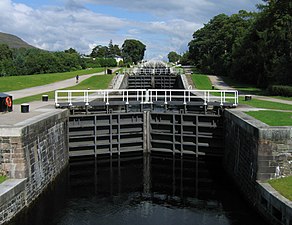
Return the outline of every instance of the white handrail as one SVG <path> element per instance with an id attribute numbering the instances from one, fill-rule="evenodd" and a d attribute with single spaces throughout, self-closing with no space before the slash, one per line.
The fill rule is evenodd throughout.
<path id="1" fill-rule="evenodd" d="M 117 90 L 109 89 L 104 90 L 57 90 L 55 93 L 55 104 L 57 108 L 61 103 L 66 103 L 70 105 L 70 106 L 77 102 L 82 102 L 86 104 L 84 105 L 89 105 L 91 101 L 98 100 L 106 104 L 110 104 L 113 99 L 126 102 L 127 105 L 132 101 L 137 101 L 141 104 L 152 104 L 154 100 L 157 101 L 162 101 L 166 104 L 173 101 L 182 101 L 184 105 L 195 100 L 202 101 L 205 106 L 212 102 L 218 102 L 221 106 L 225 103 L 230 103 L 234 106 L 238 106 L 238 91 L 234 90 L 198 90 L 190 89 L 186 90 L 182 89 L 121 89 Z"/>

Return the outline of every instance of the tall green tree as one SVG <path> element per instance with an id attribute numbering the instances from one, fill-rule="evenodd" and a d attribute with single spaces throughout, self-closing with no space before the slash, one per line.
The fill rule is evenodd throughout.
<path id="1" fill-rule="evenodd" d="M 108 46 L 108 54 L 109 58 L 114 58 L 115 56 L 119 56 L 121 55 L 121 51 L 118 45 L 113 45 L 113 43 L 111 39 L 110 42 Z"/>
<path id="2" fill-rule="evenodd" d="M 224 75 L 228 75 L 229 73 L 232 62 L 232 54 L 233 48 L 238 44 L 239 38 L 240 40 L 253 21 L 254 14 L 242 10 L 237 14 L 230 16 L 230 17 L 224 14 L 220 14 L 211 19 L 204 27 L 196 31 L 193 35 L 193 40 L 189 43 L 189 47 L 190 57 L 194 64 L 199 69 L 203 72 L 208 73 Z"/>
<path id="3" fill-rule="evenodd" d="M 170 52 L 169 52 L 167 57 L 168 57 L 169 62 L 170 62 L 174 63 L 179 61 L 181 57 L 179 54 L 173 51 L 172 51 Z"/>
<path id="4" fill-rule="evenodd" d="M 265 87 L 271 84 L 279 84 L 292 85 L 292 79 L 291 75 L 292 67 L 292 5 L 290 0 L 264 0 L 268 4 L 260 5 L 260 11 L 255 22 L 251 27 L 239 46 L 235 49 L 233 54 L 234 62 L 232 69 L 232 76 L 242 80 L 247 80 L 252 83 L 262 87 Z"/>
<path id="5" fill-rule="evenodd" d="M 146 45 L 145 45 L 141 42 L 139 40 L 129 39 L 127 40 L 125 40 L 122 46 L 122 53 L 123 61 L 126 63 L 133 63 L 137 64 L 139 61 L 143 60 L 146 48 Z"/>
<path id="6" fill-rule="evenodd" d="M 108 58 L 109 50 L 107 46 L 97 45 L 99 46 L 94 47 L 90 55 L 91 57 L 96 58 Z"/>

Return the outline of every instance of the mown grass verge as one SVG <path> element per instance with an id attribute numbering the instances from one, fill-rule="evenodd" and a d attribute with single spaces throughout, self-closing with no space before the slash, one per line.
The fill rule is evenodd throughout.
<path id="1" fill-rule="evenodd" d="M 291 110 L 292 112 L 292 105 L 285 104 L 276 102 L 261 100 L 253 98 L 253 99 L 249 101 L 245 101 L 244 99 L 245 98 L 240 96 L 239 99 L 239 103 L 242 104 L 248 105 L 253 107 L 267 109 L 285 110 Z"/>
<path id="2" fill-rule="evenodd" d="M 0 183 L 4 182 L 7 178 L 6 176 L 0 176 Z"/>
<path id="3" fill-rule="evenodd" d="M 272 110 L 262 110 L 258 111 L 254 111 L 244 112 L 247 114 L 267 124 L 271 126 L 292 126 L 292 112 L 270 111 Z"/>
<path id="4" fill-rule="evenodd" d="M 72 78 L 78 75 L 80 76 L 88 74 L 96 73 L 104 71 L 104 68 L 94 68 L 92 69 L 82 70 L 69 72 L 61 73 L 44 74 L 32 75 L 18 76 L 0 77 L 0 92 L 5 92 L 24 89 L 27 88 L 44 85 L 60 81 Z"/>
<path id="5" fill-rule="evenodd" d="M 242 83 L 228 77 L 222 77 L 223 81 L 228 85 L 233 88 L 237 90 L 246 93 L 244 94 L 261 95 L 267 95 L 267 94 L 266 90 L 258 88 L 250 84 L 248 84 Z"/>
<path id="6" fill-rule="evenodd" d="M 282 178 L 270 180 L 268 182 L 270 185 L 282 195 L 291 201 L 292 201 L 292 176 L 290 176 L 288 177 Z"/>
<path id="7" fill-rule="evenodd" d="M 74 86 L 63 89 L 61 90 L 87 90 L 88 88 L 92 90 L 99 89 L 107 89 L 109 85 L 109 84 L 115 75 L 96 75 L 98 76 L 93 76 L 85 80 Z M 36 95 L 30 96 L 23 98 L 14 100 L 13 103 L 15 104 L 19 104 L 26 103 L 34 101 L 40 101 L 42 97 L 42 95 L 48 95 L 49 99 L 54 99 L 55 90 L 50 92 L 46 92 Z"/>
<path id="8" fill-rule="evenodd" d="M 212 84 L 208 76 L 207 75 L 199 74 L 192 74 L 191 77 L 194 84 L 197 89 L 204 90 L 211 90 L 212 88 Z"/>

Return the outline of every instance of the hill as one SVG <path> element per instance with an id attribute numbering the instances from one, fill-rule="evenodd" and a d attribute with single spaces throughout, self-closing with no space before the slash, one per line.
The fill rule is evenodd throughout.
<path id="1" fill-rule="evenodd" d="M 0 32 L 0 44 L 6 44 L 11 48 L 35 48 L 34 46 L 30 45 L 24 41 L 20 38 L 14 35 L 9 34 Z"/>

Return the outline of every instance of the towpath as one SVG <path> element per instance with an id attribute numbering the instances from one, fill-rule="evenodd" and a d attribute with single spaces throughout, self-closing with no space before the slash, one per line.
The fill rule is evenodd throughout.
<path id="1" fill-rule="evenodd" d="M 18 90 L 14 91 L 6 92 L 6 94 L 13 96 L 13 99 L 17 99 L 29 96 L 40 94 L 47 92 L 54 91 L 60 89 L 71 87 L 75 85 L 76 85 L 76 81 L 75 77 L 69 79 L 53 83 L 41 86 L 38 86 L 30 88 Z M 79 76 L 79 82 L 80 82 L 93 76 L 99 75 L 103 75 L 105 74 L 104 70 L 103 72 L 96 73 Z M 114 72 L 120 68 L 115 68 L 111 70 L 115 71 Z"/>
<path id="2" fill-rule="evenodd" d="M 222 78 L 219 76 L 212 75 L 208 75 L 209 78 L 212 84 L 215 88 L 223 90 L 234 90 L 234 88 L 233 88 L 224 82 Z M 253 98 L 261 100 L 276 102 L 286 104 L 292 105 L 292 101 L 288 100 L 280 99 L 264 96 L 256 95 L 252 95 Z M 247 95 L 244 92 L 240 92 L 241 97 L 242 96 Z"/>

